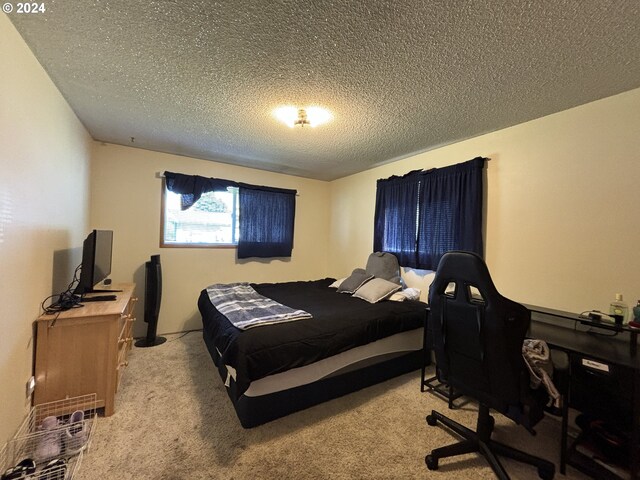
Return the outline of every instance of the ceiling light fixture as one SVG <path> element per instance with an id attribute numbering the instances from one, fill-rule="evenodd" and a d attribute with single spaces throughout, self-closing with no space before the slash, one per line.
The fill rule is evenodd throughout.
<path id="1" fill-rule="evenodd" d="M 305 109 L 298 109 L 297 116 L 297 118 L 294 122 L 294 126 L 298 125 L 302 127 L 306 125 L 310 125 L 310 122 L 307 117 L 307 113 L 306 113 Z"/>
<path id="2" fill-rule="evenodd" d="M 309 126 L 313 128 L 319 125 L 326 123 L 332 119 L 332 116 L 330 112 L 319 107 L 311 107 L 299 108 L 291 106 L 278 107 L 274 112 L 277 119 L 281 121 L 291 128 L 298 126 Z"/>

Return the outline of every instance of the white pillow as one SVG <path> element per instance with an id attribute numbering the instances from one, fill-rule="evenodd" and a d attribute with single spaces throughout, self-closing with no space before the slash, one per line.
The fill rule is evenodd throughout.
<path id="1" fill-rule="evenodd" d="M 405 287 L 416 288 L 422 291 L 420 300 L 428 304 L 428 296 L 429 288 L 435 276 L 435 271 L 412 269 L 407 267 L 403 267 L 403 277 L 405 281 Z"/>
<path id="2" fill-rule="evenodd" d="M 392 294 L 389 298 L 389 300 L 396 301 L 415 300 L 419 300 L 421 292 L 420 289 L 412 288 L 408 288 L 401 291 Z"/>
<path id="3" fill-rule="evenodd" d="M 408 298 L 400 291 L 392 294 L 387 300 L 401 302 L 406 300 Z"/>
<path id="4" fill-rule="evenodd" d="M 417 288 L 407 288 L 402 291 L 402 292 L 406 297 L 407 299 L 412 300 L 419 300 L 421 295 L 421 290 Z"/>
<path id="5" fill-rule="evenodd" d="M 346 277 L 339 279 L 334 281 L 333 283 L 329 285 L 329 288 L 339 288 L 339 287 L 346 278 Z"/>
<path id="6" fill-rule="evenodd" d="M 354 292 L 353 296 L 367 301 L 370 303 L 376 303 L 387 298 L 395 292 L 401 289 L 401 286 L 390 281 L 380 278 L 373 278 L 361 286 Z"/>

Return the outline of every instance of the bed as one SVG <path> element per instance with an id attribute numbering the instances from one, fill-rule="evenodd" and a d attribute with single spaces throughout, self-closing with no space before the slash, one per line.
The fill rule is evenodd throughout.
<path id="1" fill-rule="evenodd" d="M 312 318 L 239 330 L 212 304 L 206 289 L 201 292 L 197 305 L 202 315 L 204 341 L 224 383 L 242 426 L 250 428 L 419 368 L 423 362 L 422 343 L 426 304 L 409 300 L 401 302 L 386 300 L 374 303 L 329 288 L 335 279 L 328 278 L 320 280 L 251 285 L 256 292 L 281 304 L 310 313 Z"/>

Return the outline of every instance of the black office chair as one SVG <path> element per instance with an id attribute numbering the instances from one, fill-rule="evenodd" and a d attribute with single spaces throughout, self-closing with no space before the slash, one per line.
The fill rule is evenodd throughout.
<path id="1" fill-rule="evenodd" d="M 545 389 L 531 390 L 529 386 L 529 374 L 522 355 L 522 344 L 532 316 L 527 308 L 500 295 L 492 282 L 487 266 L 481 258 L 473 253 L 456 251 L 447 253 L 442 257 L 429 293 L 430 317 L 430 334 L 435 353 L 438 375 L 455 390 L 477 400 L 479 404 L 476 432 L 469 429 L 434 410 L 427 417 L 427 423 L 433 426 L 440 422 L 465 439 L 461 442 L 432 450 L 424 459 L 429 470 L 437 470 L 439 459 L 474 452 L 482 453 L 500 480 L 510 479 L 496 454 L 505 456 L 536 466 L 540 478 L 552 480 L 556 469 L 552 463 L 490 439 L 495 424 L 489 409 L 502 413 L 534 434 L 533 427 L 544 415 L 543 409 L 548 398 Z"/>

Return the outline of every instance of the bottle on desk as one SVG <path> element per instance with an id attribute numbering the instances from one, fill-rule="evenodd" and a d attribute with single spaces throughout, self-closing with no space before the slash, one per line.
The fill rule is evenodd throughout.
<path id="1" fill-rule="evenodd" d="M 627 305 L 623 300 L 622 294 L 616 292 L 615 300 L 610 303 L 610 307 L 609 311 L 610 315 L 614 317 L 616 325 L 621 325 L 629 322 L 629 309 Z"/>
<path id="2" fill-rule="evenodd" d="M 630 325 L 636 328 L 640 328 L 640 300 L 638 300 L 637 304 L 633 309 L 633 319 L 630 323 Z"/>

